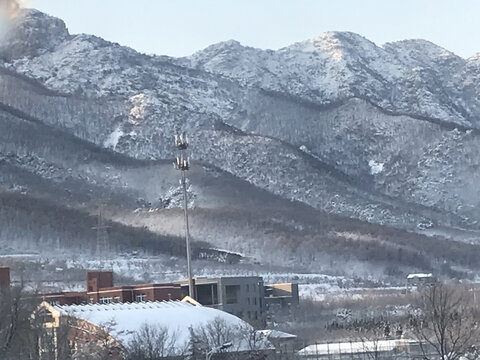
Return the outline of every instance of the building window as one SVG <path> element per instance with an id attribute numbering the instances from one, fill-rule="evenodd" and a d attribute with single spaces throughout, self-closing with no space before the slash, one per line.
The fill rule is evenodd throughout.
<path id="1" fill-rule="evenodd" d="M 112 297 L 100 297 L 99 299 L 99 303 L 104 304 L 108 304 L 112 303 Z"/>
<path id="2" fill-rule="evenodd" d="M 145 302 L 146 300 L 146 294 L 138 294 L 137 296 L 136 294 L 135 301 L 138 302 Z"/>
<path id="3" fill-rule="evenodd" d="M 120 297 L 119 296 L 115 296 L 114 298 L 114 302 L 119 303 L 120 301 Z"/>
<path id="4" fill-rule="evenodd" d="M 257 305 L 257 298 L 254 298 L 254 305 Z"/>
<path id="5" fill-rule="evenodd" d="M 94 302 L 94 298 L 92 297 L 90 297 L 89 302 L 92 303 Z"/>
<path id="6" fill-rule="evenodd" d="M 247 298 L 248 305 L 250 305 L 250 298 Z"/>
<path id="7" fill-rule="evenodd" d="M 226 300 L 226 304 L 234 304 L 238 303 L 238 299 L 240 291 L 240 285 L 226 285 L 225 288 Z"/>
<path id="8" fill-rule="evenodd" d="M 172 297 L 171 293 L 168 293 L 168 300 L 171 300 L 172 298 Z"/>
<path id="9" fill-rule="evenodd" d="M 246 291 L 249 292 L 249 284 L 246 284 Z"/>

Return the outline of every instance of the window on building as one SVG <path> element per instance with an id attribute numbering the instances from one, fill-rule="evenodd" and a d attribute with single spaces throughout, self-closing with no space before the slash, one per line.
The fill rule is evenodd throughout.
<path id="1" fill-rule="evenodd" d="M 89 300 L 90 303 L 93 303 L 94 302 L 94 298 L 92 297 L 90 297 Z"/>
<path id="2" fill-rule="evenodd" d="M 257 298 L 254 298 L 254 305 L 257 305 Z"/>
<path id="3" fill-rule="evenodd" d="M 116 296 L 113 298 L 114 302 L 119 303 L 120 301 L 120 297 L 118 296 Z"/>
<path id="4" fill-rule="evenodd" d="M 226 300 L 226 304 L 234 304 L 238 303 L 238 299 L 240 291 L 240 285 L 226 285 L 225 288 Z"/>
<path id="5" fill-rule="evenodd" d="M 215 284 L 200 284 L 196 285 L 196 296 L 197 296 L 196 300 L 203 305 L 211 305 L 218 304 L 218 286 L 215 282 Z"/>
<path id="6" fill-rule="evenodd" d="M 41 321 L 43 323 L 50 323 L 54 321 L 54 319 L 51 313 L 45 309 L 41 309 L 36 315 Z"/>
<path id="7" fill-rule="evenodd" d="M 145 302 L 146 300 L 146 294 L 138 294 L 137 296 L 136 294 L 135 301 L 138 302 Z"/>
<path id="8" fill-rule="evenodd" d="M 168 300 L 171 300 L 172 298 L 172 297 L 171 293 L 168 293 Z"/>
<path id="9" fill-rule="evenodd" d="M 249 292 L 249 284 L 246 284 L 246 291 Z"/>
<path id="10" fill-rule="evenodd" d="M 247 302 L 249 306 L 250 304 L 250 298 L 247 298 Z"/>
<path id="11" fill-rule="evenodd" d="M 259 312 L 255 311 L 255 320 L 258 320 L 258 313 Z"/>
<path id="12" fill-rule="evenodd" d="M 111 297 L 100 297 L 99 299 L 99 303 L 104 304 L 108 304 L 112 303 L 113 298 Z"/>

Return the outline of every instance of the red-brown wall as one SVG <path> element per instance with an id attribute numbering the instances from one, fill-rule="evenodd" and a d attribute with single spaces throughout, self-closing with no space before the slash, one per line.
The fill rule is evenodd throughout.
<path id="1" fill-rule="evenodd" d="M 10 269 L 7 267 L 0 267 L 0 287 L 9 287 L 10 285 Z"/>
<path id="2" fill-rule="evenodd" d="M 96 303 L 100 302 L 100 298 L 111 297 L 111 302 L 135 302 L 137 295 L 145 294 L 145 301 L 157 301 L 180 300 L 183 298 L 180 284 L 169 283 L 159 284 L 145 284 L 126 286 L 113 286 L 113 272 L 91 271 L 87 273 L 87 291 L 83 292 L 71 292 L 43 294 L 42 299 L 50 303 L 55 303 L 61 305 L 66 305 L 88 303 Z"/>
<path id="3" fill-rule="evenodd" d="M 89 292 L 96 291 L 101 288 L 113 287 L 113 271 L 89 271 L 86 276 L 87 286 L 87 291 Z"/>

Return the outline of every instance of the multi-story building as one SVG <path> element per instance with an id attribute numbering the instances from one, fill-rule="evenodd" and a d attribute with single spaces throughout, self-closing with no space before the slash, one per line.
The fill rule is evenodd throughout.
<path id="1" fill-rule="evenodd" d="M 170 283 L 152 284 L 146 284 L 122 286 L 114 286 L 113 279 L 113 272 L 109 271 L 91 271 L 87 273 L 87 290 L 82 292 L 66 292 L 50 293 L 41 295 L 42 299 L 52 304 L 65 305 L 92 303 L 101 303 L 105 304 L 112 303 L 137 302 L 156 301 L 181 300 L 182 296 L 181 288 L 179 284 Z"/>
<path id="2" fill-rule="evenodd" d="M 298 284 L 294 283 L 281 283 L 277 284 L 269 284 L 265 285 L 265 301 L 267 317 L 267 323 L 271 325 L 273 321 L 292 321 L 294 318 L 294 309 L 298 307 L 299 303 L 299 297 Z"/>
<path id="3" fill-rule="evenodd" d="M 237 316 L 258 328 L 264 328 L 267 320 L 267 314 L 273 309 L 290 309 L 292 305 L 298 304 L 298 284 L 276 284 L 264 286 L 263 277 L 251 276 L 244 277 L 194 278 L 195 297 L 199 304 L 221 310 Z M 188 293 L 188 280 L 171 283 L 141 284 L 133 285 L 114 286 L 113 271 L 89 271 L 86 275 L 86 291 L 45 293 L 40 295 L 43 300 L 53 305 L 72 305 L 102 303 L 100 304 L 135 302 L 182 300 Z M 10 273 L 8 268 L 0 268 L 0 286 L 8 286 L 10 282 Z"/>
<path id="4" fill-rule="evenodd" d="M 255 326 L 264 328 L 266 319 L 264 285 L 262 277 L 221 277 L 217 278 L 194 278 L 196 299 L 200 304 L 222 310 L 237 316 Z M 184 296 L 188 294 L 188 283 L 185 279 L 178 283 L 181 284 Z"/>
<path id="5" fill-rule="evenodd" d="M 281 283 L 277 284 L 269 284 L 265 285 L 265 291 L 266 305 L 273 310 L 282 310 L 291 309 L 299 304 L 299 297 L 298 284 L 294 283 Z"/>

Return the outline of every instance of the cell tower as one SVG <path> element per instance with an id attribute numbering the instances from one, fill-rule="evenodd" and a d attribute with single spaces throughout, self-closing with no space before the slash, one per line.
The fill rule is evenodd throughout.
<path id="1" fill-rule="evenodd" d="M 175 145 L 177 149 L 177 154 L 176 161 L 174 165 L 176 169 L 181 171 L 181 186 L 182 184 L 184 203 L 183 201 L 184 214 L 185 236 L 186 245 L 187 267 L 187 272 L 189 291 L 189 296 L 195 300 L 195 291 L 193 281 L 191 263 L 191 252 L 189 231 L 188 210 L 188 204 L 186 182 L 186 176 L 185 172 L 189 170 L 190 166 L 190 162 L 188 157 L 186 157 L 186 151 L 188 147 L 188 139 L 184 132 L 183 134 L 179 135 L 175 135 Z"/>

